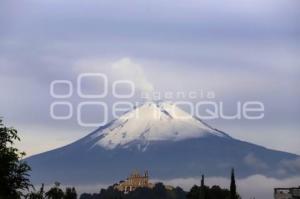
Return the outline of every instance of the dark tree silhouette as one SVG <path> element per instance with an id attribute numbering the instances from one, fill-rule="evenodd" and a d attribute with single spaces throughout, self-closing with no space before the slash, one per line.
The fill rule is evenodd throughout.
<path id="1" fill-rule="evenodd" d="M 231 176 L 230 193 L 230 199 L 237 199 L 238 197 L 237 198 L 236 186 L 235 177 L 234 170 L 232 167 Z"/>
<path id="2" fill-rule="evenodd" d="M 77 193 L 74 187 L 72 188 L 68 188 L 70 187 L 66 188 L 64 199 L 77 199 Z"/>
<path id="3" fill-rule="evenodd" d="M 204 187 L 205 183 L 204 185 L 204 175 L 202 175 L 201 182 L 201 187 Z"/>
<path id="4" fill-rule="evenodd" d="M 29 193 L 26 197 L 26 199 L 44 199 L 44 193 L 45 195 L 44 189 L 44 185 L 43 183 L 39 191 L 35 192 L 33 192 Z"/>
<path id="5" fill-rule="evenodd" d="M 187 199 L 199 199 L 200 192 L 200 188 L 196 185 L 194 185 L 187 194 Z"/>
<path id="6" fill-rule="evenodd" d="M 30 171 L 30 167 L 22 159 L 25 155 L 25 153 L 20 151 L 14 147 L 15 141 L 21 141 L 17 134 L 17 130 L 13 128 L 9 128 L 3 125 L 1 117 L 0 119 L 0 178 L 0 198 L 11 199 L 19 199 L 23 196 L 22 191 L 28 190 L 32 185 L 30 184 L 28 172 Z"/>
<path id="7" fill-rule="evenodd" d="M 196 186 L 195 184 L 187 194 L 186 193 L 186 198 L 189 199 L 230 199 L 230 191 L 227 189 L 223 189 L 216 185 L 212 186 L 213 187 L 205 186 L 204 180 L 204 176 L 203 175 L 201 182 L 201 186 Z"/>
<path id="8" fill-rule="evenodd" d="M 200 198 L 202 199 L 206 199 L 206 192 L 205 194 L 206 190 L 204 180 L 204 175 L 202 175 L 201 181 L 200 194 Z"/>
<path id="9" fill-rule="evenodd" d="M 121 192 L 114 188 L 114 186 L 111 186 L 106 189 L 101 189 L 100 193 L 98 194 L 89 194 L 85 193 L 80 196 L 80 199 L 186 199 L 186 194 L 181 188 L 177 187 L 172 189 L 167 189 L 162 183 L 158 183 L 152 188 L 140 187 L 126 194 L 123 192 Z"/>
<path id="10" fill-rule="evenodd" d="M 54 187 L 53 187 L 45 194 L 47 199 L 63 199 L 64 197 L 64 193 L 62 189 L 60 188 L 60 184 L 59 182 L 55 182 L 54 185 Z"/>

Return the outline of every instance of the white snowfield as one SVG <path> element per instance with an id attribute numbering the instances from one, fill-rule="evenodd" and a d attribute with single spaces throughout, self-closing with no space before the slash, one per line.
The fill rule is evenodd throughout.
<path id="1" fill-rule="evenodd" d="M 214 129 L 170 102 L 147 102 L 142 105 L 129 112 L 125 113 L 106 128 L 94 133 L 90 136 L 90 139 L 100 138 L 98 142 L 93 146 L 99 145 L 107 149 L 113 149 L 117 147 L 126 147 L 131 143 L 137 142 L 146 144 L 150 141 L 158 141 L 167 140 L 176 141 L 191 138 L 197 138 L 210 135 L 225 137 L 225 134 Z"/>

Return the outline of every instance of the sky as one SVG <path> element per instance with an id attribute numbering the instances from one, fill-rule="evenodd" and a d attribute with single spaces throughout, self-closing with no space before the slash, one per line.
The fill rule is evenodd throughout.
<path id="1" fill-rule="evenodd" d="M 109 95 L 105 98 L 92 100 L 104 102 L 112 106 L 114 99 L 111 95 L 113 81 L 127 79 L 135 83 L 137 91 L 175 92 L 180 91 L 187 93 L 191 91 L 204 92 L 212 91 L 216 94 L 215 101 L 224 103 L 226 112 L 234 113 L 237 101 L 261 101 L 265 108 L 265 117 L 260 120 L 210 120 L 206 122 L 236 138 L 265 146 L 269 148 L 300 154 L 300 134 L 299 130 L 300 106 L 300 55 L 300 2 L 296 0 L 209 0 L 197 1 L 193 0 L 179 1 L 159 0 L 147 1 L 129 0 L 91 1 L 68 0 L 64 1 L 56 0 L 3 0 L 0 4 L 0 114 L 7 125 L 17 128 L 22 139 L 18 146 L 29 155 L 35 154 L 68 144 L 88 134 L 94 128 L 78 126 L 75 112 L 69 120 L 54 120 L 50 115 L 50 105 L 56 101 L 69 101 L 75 108 L 84 100 L 74 92 L 69 99 L 55 99 L 50 93 L 50 84 L 55 80 L 66 80 L 71 82 L 75 91 L 78 89 L 77 78 L 81 73 L 102 73 L 107 75 Z M 95 122 L 103 119 L 99 111 L 92 109 L 84 112 L 82 117 L 87 121 Z M 96 80 L 92 83 L 81 86 L 84 92 L 92 93 L 103 89 L 103 83 Z M 57 92 L 65 93 L 66 85 L 59 85 Z M 205 100 L 204 96 L 189 101 L 195 102 Z M 133 97 L 130 102 L 139 101 L 138 97 Z M 65 111 L 62 107 L 58 111 Z"/>
<path id="2" fill-rule="evenodd" d="M 133 0 L 105 0 L 101 1 L 91 0 L 87 1 L 71 0 L 1 0 L 0 8 L 0 115 L 8 126 L 14 126 L 23 140 L 16 145 L 26 152 L 28 156 L 66 145 L 90 133 L 96 127 L 84 127 L 79 125 L 77 109 L 81 102 L 103 102 L 108 104 L 109 110 L 118 99 L 112 96 L 113 83 L 118 80 L 129 80 L 135 84 L 136 95 L 126 101 L 133 102 L 141 102 L 139 94 L 143 92 L 182 92 L 187 93 L 192 92 L 203 93 L 195 99 L 172 99 L 176 101 L 188 101 L 195 103 L 207 100 L 206 93 L 212 91 L 215 95 L 214 101 L 223 103 L 225 112 L 232 115 L 237 109 L 237 102 L 256 101 L 262 102 L 264 106 L 264 118 L 259 120 L 236 119 L 232 120 L 217 119 L 204 121 L 236 138 L 274 149 L 300 154 L 300 122 L 300 77 L 300 2 L 296 0 L 184 0 L 153 0 L 149 1 Z M 259 198 L 272 198 L 272 187 L 277 186 L 293 186 L 299 181 L 298 177 L 282 180 L 274 179 L 263 176 L 251 176 L 245 179 L 238 179 L 238 190 L 244 196 L 255 196 Z M 105 98 L 83 99 L 78 94 L 78 77 L 84 73 L 97 73 L 106 74 L 108 94 Z M 69 98 L 56 98 L 51 95 L 51 83 L 56 80 L 64 80 L 72 84 L 73 92 Z M 51 117 L 51 105 L 57 102 L 70 103 L 74 110 L 70 118 L 65 120 L 56 120 Z M 96 108 L 86 108 L 81 113 L 81 119 L 90 123 L 103 121 L 103 111 Z M 81 85 L 82 92 L 91 94 L 103 91 L 105 83 L 98 79 L 94 79 Z M 165 183 L 188 187 L 200 181 L 192 179 L 170 179 Z M 228 179 L 208 178 L 208 183 L 228 186 Z M 68 94 L 68 84 L 57 84 L 55 92 L 59 94 Z M 60 114 L 66 114 L 66 107 L 60 107 L 55 110 Z M 127 92 L 126 88 L 121 88 L 119 92 Z"/>

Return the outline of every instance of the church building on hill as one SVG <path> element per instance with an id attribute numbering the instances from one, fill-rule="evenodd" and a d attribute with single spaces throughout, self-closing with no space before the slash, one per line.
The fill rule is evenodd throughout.
<path id="1" fill-rule="evenodd" d="M 115 186 L 115 188 L 122 192 L 127 193 L 133 191 L 137 188 L 143 187 L 148 188 L 153 188 L 155 184 L 149 183 L 149 178 L 148 171 L 145 171 L 143 175 L 141 174 L 137 171 L 135 171 L 124 181 L 120 181 L 120 183 Z"/>

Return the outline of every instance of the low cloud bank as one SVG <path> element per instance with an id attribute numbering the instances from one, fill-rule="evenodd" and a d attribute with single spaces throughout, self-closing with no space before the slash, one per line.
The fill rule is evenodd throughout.
<path id="1" fill-rule="evenodd" d="M 255 198 L 260 199 L 273 199 L 273 191 L 275 187 L 293 187 L 300 186 L 300 176 L 292 177 L 293 178 L 280 179 L 270 178 L 265 176 L 259 175 L 255 175 L 242 179 L 236 179 L 238 191 L 243 199 Z M 151 182 L 162 182 L 165 184 L 171 185 L 175 187 L 178 186 L 182 187 L 182 188 L 187 191 L 195 184 L 200 185 L 200 177 L 198 178 L 180 178 L 167 180 L 157 179 L 152 179 Z M 87 193 L 98 193 L 101 188 L 106 188 L 110 185 L 106 184 L 100 184 L 86 185 L 64 185 L 63 188 L 70 186 L 75 186 L 79 194 L 86 192 Z M 230 184 L 230 179 L 222 177 L 209 177 L 205 179 L 205 184 L 210 186 L 214 185 L 218 185 L 224 188 L 229 188 Z M 46 189 L 51 186 L 47 185 Z"/>
<path id="2" fill-rule="evenodd" d="M 293 187 L 300 186 L 300 176 L 289 178 L 284 179 L 280 179 L 270 178 L 265 176 L 259 175 L 255 175 L 242 179 L 236 179 L 237 183 L 238 191 L 243 199 L 254 198 L 269 199 L 273 199 L 273 191 L 275 187 Z M 169 184 L 175 186 L 179 186 L 188 191 L 194 184 L 200 185 L 200 178 L 177 178 L 179 179 L 166 180 L 162 180 L 165 184 Z M 205 184 L 210 186 L 215 185 L 219 185 L 225 188 L 229 188 L 230 184 L 230 179 L 221 177 L 210 177 L 205 179 Z"/>

